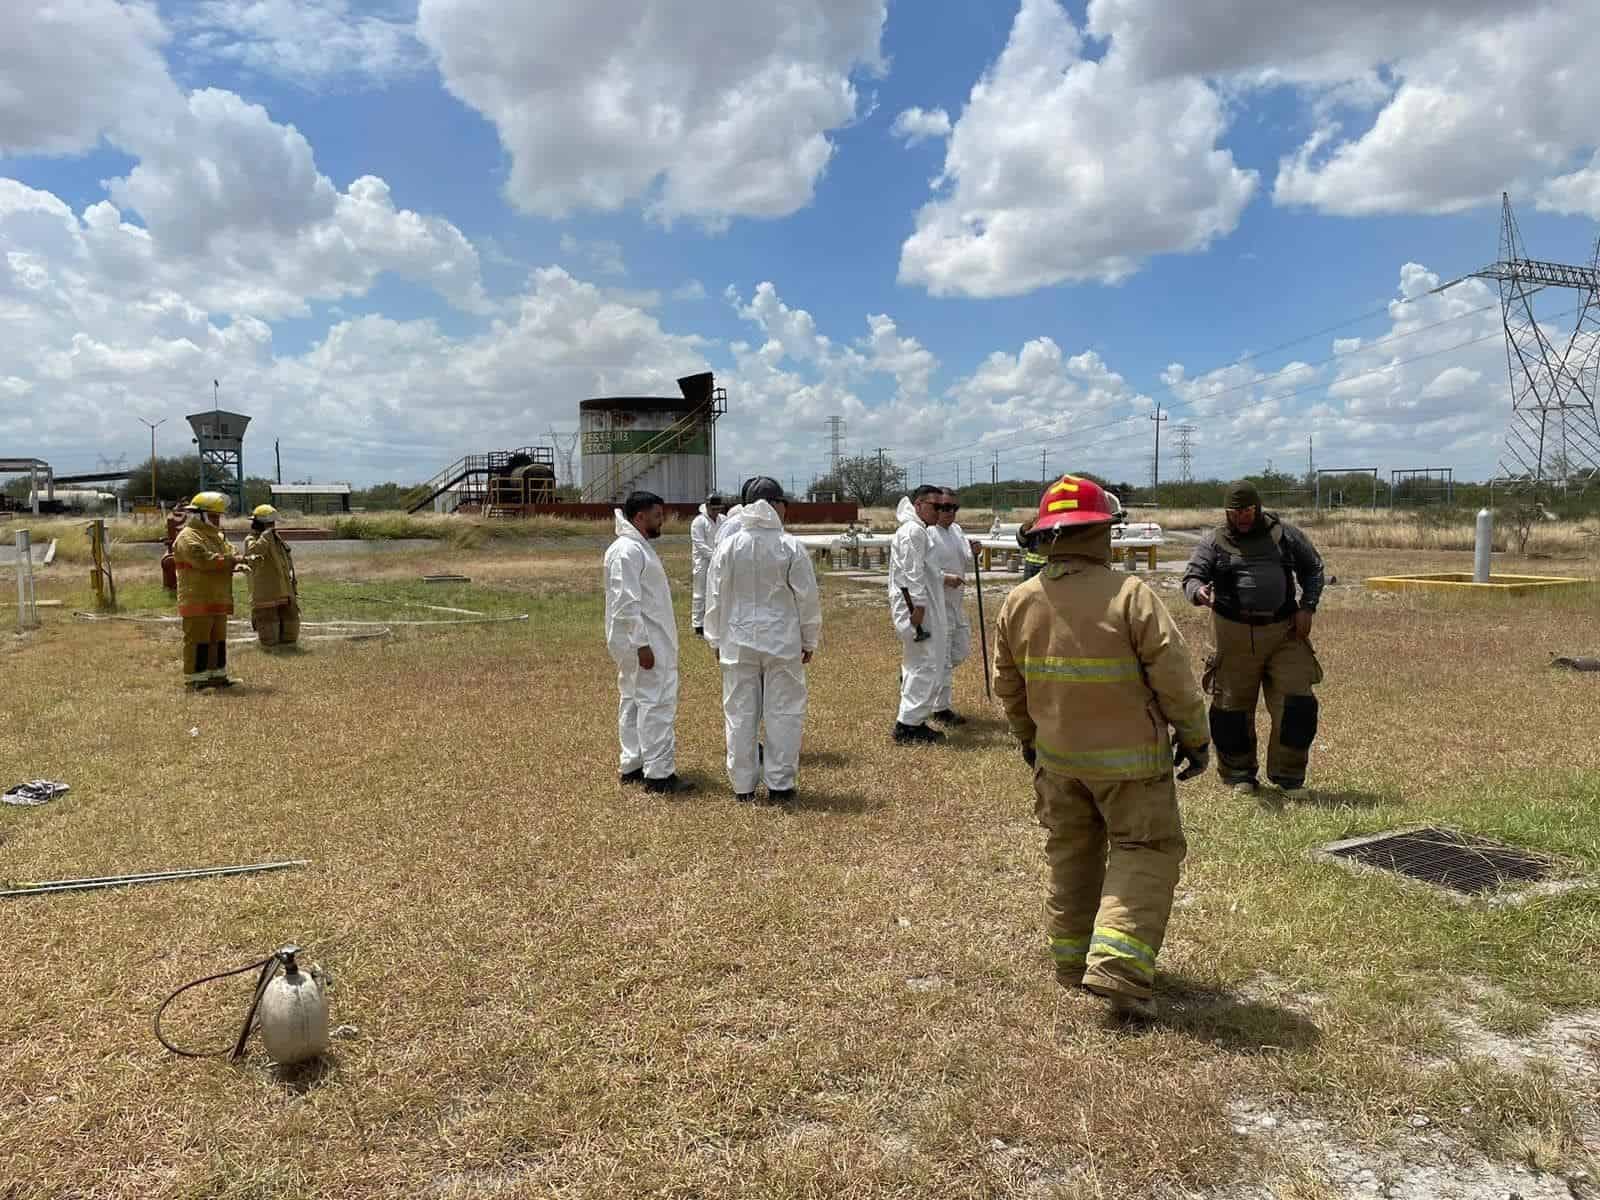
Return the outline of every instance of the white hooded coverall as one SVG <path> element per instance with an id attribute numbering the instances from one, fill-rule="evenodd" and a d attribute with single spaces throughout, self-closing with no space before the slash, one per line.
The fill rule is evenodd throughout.
<path id="1" fill-rule="evenodd" d="M 953 672 L 970 654 L 972 635 L 971 625 L 965 604 L 965 574 L 972 564 L 968 539 L 957 522 L 947 528 L 933 526 L 928 529 L 933 546 L 935 562 L 941 574 L 963 578 L 960 587 L 941 587 L 945 607 L 948 648 L 947 660 L 948 666 L 935 706 L 935 711 L 949 711 L 953 704 Z"/>
<path id="2" fill-rule="evenodd" d="M 678 641 L 669 583 L 655 548 L 618 509 L 614 511 L 616 539 L 604 556 L 605 632 L 607 647 L 618 669 L 620 772 L 625 775 L 642 768 L 647 779 L 665 779 L 675 773 L 675 718 L 678 696 Z M 654 667 L 647 671 L 639 667 L 638 650 L 647 645 L 654 655 Z"/>
<path id="3" fill-rule="evenodd" d="M 702 504 L 696 517 L 691 524 L 692 599 L 691 612 L 691 626 L 697 629 L 702 628 L 704 623 L 706 577 L 717 544 L 720 528 L 726 518 L 719 516 L 715 518 L 710 516 L 707 506 Z"/>
<path id="4" fill-rule="evenodd" d="M 938 707 L 939 693 L 949 668 L 945 602 L 943 597 L 942 574 L 934 560 L 933 544 L 928 527 L 919 518 L 909 497 L 904 497 L 897 508 L 897 518 L 901 523 L 891 542 L 888 593 L 892 620 L 904 650 L 898 722 L 908 726 L 922 726 Z M 931 637 L 919 642 L 914 640 L 914 630 L 902 588 L 909 592 L 912 607 L 922 607 L 925 613 L 922 627 Z"/>
<path id="5" fill-rule="evenodd" d="M 722 665 L 727 767 L 732 790 L 741 795 L 753 792 L 761 768 L 768 791 L 790 791 L 796 785 L 807 693 L 803 654 L 817 650 L 822 619 L 818 586 L 806 548 L 785 532 L 779 515 L 767 501 L 761 500 L 742 508 L 739 527 L 719 543 L 708 575 L 705 638 L 717 651 Z M 758 763 L 758 732 L 765 721 L 764 758 Z"/>

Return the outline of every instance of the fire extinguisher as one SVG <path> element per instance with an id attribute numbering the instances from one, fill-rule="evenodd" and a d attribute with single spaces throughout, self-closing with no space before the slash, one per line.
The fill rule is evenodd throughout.
<path id="1" fill-rule="evenodd" d="M 155 1012 L 153 1022 L 155 1036 L 167 1050 L 185 1057 L 201 1058 L 228 1054 L 231 1062 L 242 1059 L 250 1033 L 258 1028 L 268 1057 L 278 1066 L 291 1066 L 313 1060 L 326 1052 L 329 1042 L 329 1016 L 326 977 L 314 966 L 303 970 L 297 961 L 301 948 L 289 943 L 256 962 L 187 983 L 170 994 Z M 237 1038 L 231 1046 L 197 1052 L 177 1046 L 164 1035 L 161 1023 L 165 1010 L 180 995 L 193 988 L 260 968 L 252 1001 Z"/>

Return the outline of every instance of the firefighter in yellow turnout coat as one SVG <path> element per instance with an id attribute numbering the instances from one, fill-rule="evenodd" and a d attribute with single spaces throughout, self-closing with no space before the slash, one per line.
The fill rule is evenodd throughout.
<path id="1" fill-rule="evenodd" d="M 262 648 L 270 650 L 297 645 L 300 623 L 297 580 L 289 547 L 276 532 L 277 511 L 270 505 L 263 504 L 253 509 L 251 533 L 245 540 L 246 554 L 251 566 L 252 600 L 252 623 Z"/>
<path id="2" fill-rule="evenodd" d="M 1047 557 L 1043 572 L 1010 593 L 997 620 L 993 689 L 1034 773 L 1035 815 L 1047 832 L 1049 944 L 1060 984 L 1083 987 L 1109 1001 L 1120 1015 L 1151 1016 L 1155 970 L 1186 848 L 1174 781 L 1173 725 L 1185 779 L 1202 772 L 1209 761 L 1209 734 L 1204 701 L 1192 669 L 1188 648 L 1166 608 L 1142 579 L 1110 569 L 1113 505 L 1095 482 L 1068 475 L 1048 490 L 1030 532 L 1036 549 Z"/>
<path id="3" fill-rule="evenodd" d="M 218 492 L 202 492 L 194 497 L 189 517 L 173 543 L 172 553 L 176 570 L 178 609 L 182 622 L 184 682 L 191 688 L 226 687 L 232 684 L 227 674 L 227 621 L 233 611 L 232 572 L 245 567 L 245 560 L 231 549 L 219 525 L 227 507 L 227 498 Z"/>

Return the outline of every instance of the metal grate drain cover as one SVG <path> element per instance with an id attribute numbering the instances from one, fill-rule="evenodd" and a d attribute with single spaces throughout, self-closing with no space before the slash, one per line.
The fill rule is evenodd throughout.
<path id="1" fill-rule="evenodd" d="M 1327 853 L 1469 895 L 1481 895 L 1509 883 L 1538 881 L 1547 877 L 1555 867 L 1550 860 L 1494 842 L 1435 828 L 1370 837 L 1327 847 Z"/>

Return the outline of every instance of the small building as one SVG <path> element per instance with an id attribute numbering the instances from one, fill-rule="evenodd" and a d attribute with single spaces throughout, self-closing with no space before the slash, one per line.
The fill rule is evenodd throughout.
<path id="1" fill-rule="evenodd" d="M 273 506 L 283 512 L 297 512 L 307 515 L 349 513 L 352 487 L 347 483 L 303 483 L 299 484 L 272 484 L 270 488 Z"/>

